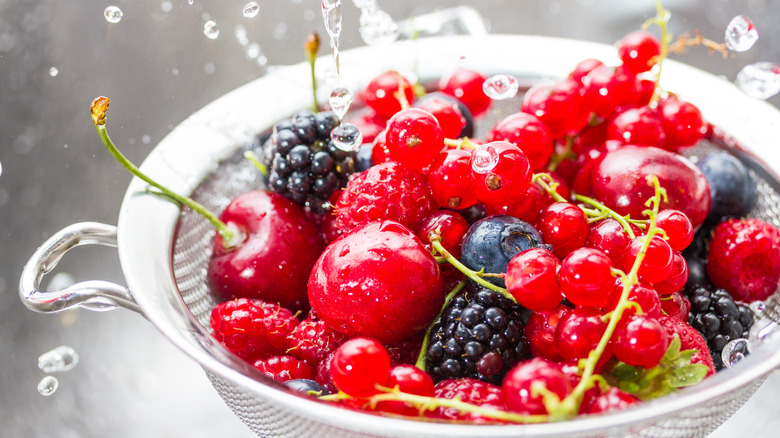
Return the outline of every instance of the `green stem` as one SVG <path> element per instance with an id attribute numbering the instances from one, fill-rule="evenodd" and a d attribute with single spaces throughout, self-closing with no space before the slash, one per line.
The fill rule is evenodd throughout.
<path id="1" fill-rule="evenodd" d="M 462 281 L 450 292 L 446 296 L 443 304 L 437 315 L 429 325 L 426 331 L 420 351 L 415 366 L 421 370 L 426 372 L 426 356 L 429 343 L 429 340 L 433 326 L 440 320 L 444 312 L 449 305 L 450 301 L 465 287 L 467 281 Z"/>
<path id="2" fill-rule="evenodd" d="M 252 162 L 256 169 L 261 172 L 262 175 L 266 177 L 269 175 L 267 166 L 261 162 L 255 154 L 252 151 L 248 150 L 244 152 L 244 158 Z"/>
<path id="3" fill-rule="evenodd" d="M 652 21 L 659 26 L 661 35 L 661 49 L 658 57 L 654 91 L 650 103 L 651 107 L 657 104 L 661 96 L 660 89 L 660 82 L 663 63 L 668 54 L 669 37 L 667 29 L 667 22 L 671 13 L 664 8 L 660 0 L 655 0 L 657 15 Z"/>
<path id="4" fill-rule="evenodd" d="M 471 269 L 464 265 L 446 250 L 441 243 L 440 239 L 431 239 L 431 244 L 433 248 L 451 264 L 469 278 L 484 287 L 500 294 L 516 302 L 516 300 L 506 289 L 491 283 L 483 279 L 480 272 Z"/>
<path id="5" fill-rule="evenodd" d="M 601 215 L 606 215 L 616 220 L 621 224 L 625 231 L 632 239 L 636 237 L 626 217 L 619 214 L 602 203 L 592 198 L 574 193 L 573 198 L 577 201 L 591 206 L 598 210 Z"/>
<path id="6" fill-rule="evenodd" d="M 550 159 L 550 162 L 548 166 L 548 170 L 552 172 L 555 171 L 562 161 L 572 155 L 572 150 L 574 142 L 574 136 L 566 135 L 565 140 L 564 149 L 560 151 L 560 153 L 553 154 Z"/>
<path id="7" fill-rule="evenodd" d="M 557 191 L 558 184 L 548 173 L 544 173 L 533 174 L 532 181 L 536 183 L 550 195 L 555 201 L 560 202 L 569 202 L 560 195 Z"/>

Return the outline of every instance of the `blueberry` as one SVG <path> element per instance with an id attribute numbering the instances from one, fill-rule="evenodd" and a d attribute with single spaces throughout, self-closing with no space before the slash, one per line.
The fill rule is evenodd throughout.
<path id="1" fill-rule="evenodd" d="M 356 158 L 356 171 L 361 172 L 368 169 L 373 165 L 372 158 L 373 147 L 373 143 L 366 143 L 361 146 L 357 153 Z"/>
<path id="2" fill-rule="evenodd" d="M 324 387 L 315 381 L 308 379 L 292 379 L 284 382 L 285 386 L 286 386 L 294 391 L 302 393 L 308 395 L 313 395 L 317 396 L 324 395 L 328 395 L 329 391 Z"/>
<path id="3" fill-rule="evenodd" d="M 748 213 L 757 203 L 757 191 L 756 184 L 745 165 L 737 158 L 725 152 L 720 152 L 707 156 L 696 164 L 705 176 L 709 185 L 712 198 L 712 204 L 707 220 L 719 222 L 723 217 L 741 217 Z"/>
<path id="4" fill-rule="evenodd" d="M 530 224 L 517 218 L 506 215 L 494 215 L 475 222 L 463 238 L 462 253 L 461 261 L 471 269 L 478 271 L 484 268 L 485 272 L 496 273 L 505 273 L 509 262 L 515 255 L 525 250 L 536 247 L 550 247 L 544 244 L 541 234 Z M 486 277 L 488 281 L 503 287 L 505 282 L 500 278 Z"/>
<path id="5" fill-rule="evenodd" d="M 439 99 L 454 103 L 457 105 L 466 122 L 459 135 L 459 138 L 466 137 L 473 137 L 474 131 L 474 119 L 472 113 L 466 105 L 458 99 L 454 97 L 441 92 L 433 92 L 435 93 L 430 93 L 416 100 L 413 106 L 418 107 L 427 100 L 434 99 Z"/>

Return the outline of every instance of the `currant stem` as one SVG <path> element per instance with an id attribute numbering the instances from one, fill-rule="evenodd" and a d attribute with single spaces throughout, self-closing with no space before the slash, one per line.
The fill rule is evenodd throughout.
<path id="1" fill-rule="evenodd" d="M 215 215 L 200 204 L 190 198 L 178 194 L 157 182 L 146 175 L 120 152 L 110 138 L 105 125 L 106 121 L 106 114 L 111 99 L 102 96 L 97 98 L 92 102 L 91 109 L 91 115 L 98 134 L 102 142 L 115 159 L 132 174 L 160 191 L 160 195 L 174 200 L 180 204 L 185 205 L 208 220 L 216 229 L 221 236 L 226 247 L 234 246 L 240 242 L 235 242 L 238 236 L 223 222 Z"/>
<path id="2" fill-rule="evenodd" d="M 572 150 L 575 138 L 575 137 L 570 135 L 566 135 L 565 139 L 564 148 L 560 153 L 553 154 L 550 159 L 550 163 L 548 165 L 548 170 L 552 172 L 555 171 L 562 161 L 572 155 Z"/>
<path id="3" fill-rule="evenodd" d="M 460 139 L 445 139 L 444 144 L 449 147 L 473 149 L 476 149 L 478 145 L 471 140 L 467 137 Z"/>
<path id="4" fill-rule="evenodd" d="M 426 331 L 415 366 L 421 370 L 426 371 L 427 362 L 426 361 L 427 351 L 429 343 L 429 339 L 433 326 L 440 320 L 443 315 L 445 310 L 449 305 L 450 301 L 464 288 L 467 282 L 463 281 L 456 285 L 446 296 L 443 305 L 436 316 L 429 325 Z"/>
<path id="5" fill-rule="evenodd" d="M 533 174 L 532 181 L 540 185 L 555 201 L 560 202 L 569 202 L 560 195 L 557 191 L 558 184 L 548 173 L 544 173 Z"/>
<path id="6" fill-rule="evenodd" d="M 244 152 L 244 158 L 252 162 L 255 167 L 263 176 L 268 177 L 268 169 L 266 165 L 261 162 L 255 154 L 251 151 L 248 150 Z"/>
<path id="7" fill-rule="evenodd" d="M 440 239 L 433 238 L 431 242 L 432 247 L 451 264 L 469 278 L 484 287 L 500 294 L 516 302 L 516 300 L 506 289 L 491 283 L 482 278 L 482 273 L 473 270 L 464 265 L 456 258 L 449 253 L 443 246 Z"/>
<path id="8" fill-rule="evenodd" d="M 600 215 L 606 215 L 616 220 L 621 224 L 625 231 L 632 239 L 636 237 L 628 221 L 628 218 L 619 214 L 602 203 L 592 198 L 574 193 L 572 195 L 575 200 L 593 207 L 598 211 Z M 587 215 L 588 210 L 583 209 Z"/>
<path id="9" fill-rule="evenodd" d="M 656 64 L 657 66 L 654 91 L 649 104 L 652 108 L 656 105 L 660 99 L 661 95 L 660 81 L 663 63 L 663 61 L 668 57 L 668 49 L 670 36 L 667 31 L 667 23 L 670 16 L 670 12 L 664 8 L 660 0 L 655 0 L 656 9 L 657 13 L 655 18 L 654 18 L 649 21 L 659 26 L 661 35 L 661 47 L 659 56 Z"/>
<path id="10" fill-rule="evenodd" d="M 313 112 L 319 112 L 319 105 L 317 95 L 317 84 L 315 68 L 316 57 L 320 46 L 320 40 L 319 35 L 315 32 L 309 35 L 309 36 L 304 44 L 305 54 L 310 66 L 313 98 Z"/>

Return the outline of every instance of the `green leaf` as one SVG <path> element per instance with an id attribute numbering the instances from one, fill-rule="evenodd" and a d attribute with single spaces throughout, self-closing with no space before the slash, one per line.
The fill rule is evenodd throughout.
<path id="1" fill-rule="evenodd" d="M 669 385 L 674 388 L 679 388 L 689 386 L 699 382 L 705 378 L 708 371 L 708 366 L 701 364 L 690 364 L 671 370 L 670 374 Z"/>
<path id="2" fill-rule="evenodd" d="M 662 360 L 672 360 L 677 357 L 680 352 L 681 346 L 681 342 L 679 337 L 676 333 L 665 353 Z"/>
<path id="3" fill-rule="evenodd" d="M 687 363 L 690 363 L 693 357 L 697 352 L 698 354 L 698 350 L 686 350 L 679 353 L 676 360 L 679 361 L 683 361 Z"/>

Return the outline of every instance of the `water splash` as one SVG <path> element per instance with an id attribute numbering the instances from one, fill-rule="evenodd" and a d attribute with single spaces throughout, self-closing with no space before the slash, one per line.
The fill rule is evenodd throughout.
<path id="1" fill-rule="evenodd" d="M 220 33 L 219 29 L 218 29 L 215 20 L 209 20 L 204 23 L 203 33 L 206 37 L 212 40 L 217 39 Z"/>
<path id="2" fill-rule="evenodd" d="M 738 362 L 745 358 L 745 356 L 749 353 L 750 347 L 749 341 L 747 339 L 739 338 L 740 339 L 735 339 L 727 343 L 724 347 L 721 353 L 721 358 L 725 367 L 729 368 Z"/>
<path id="3" fill-rule="evenodd" d="M 758 62 L 744 67 L 738 74 L 736 80 L 736 84 L 740 90 L 748 96 L 760 99 L 767 99 L 780 92 L 780 66 L 770 62 Z"/>
<path id="4" fill-rule="evenodd" d="M 483 92 L 489 97 L 494 100 L 502 100 L 514 97 L 517 93 L 519 88 L 518 80 L 513 76 L 502 74 L 497 74 L 486 79 L 483 84 Z"/>
<path id="5" fill-rule="evenodd" d="M 359 31 L 362 39 L 368 46 L 378 46 L 387 45 L 397 40 L 400 35 L 400 29 L 397 23 L 384 11 L 379 10 L 371 14 L 361 14 Z"/>
<path id="6" fill-rule="evenodd" d="M 39 393 L 44 396 L 50 396 L 55 393 L 58 387 L 59 383 L 58 379 L 52 376 L 45 376 L 38 384 L 37 388 Z"/>
<path id="7" fill-rule="evenodd" d="M 321 0 L 322 14 L 327 32 L 330 38 L 330 42 L 332 49 L 332 57 L 334 62 L 334 66 L 337 78 L 340 77 L 339 46 L 339 42 L 342 22 L 341 5 L 341 0 Z"/>
<path id="8" fill-rule="evenodd" d="M 51 67 L 49 71 L 49 75 L 52 77 L 56 77 L 59 73 L 59 72 L 58 68 L 54 67 Z"/>
<path id="9" fill-rule="evenodd" d="M 165 0 L 160 4 L 161 11 L 166 12 L 166 13 L 172 11 L 173 7 L 173 5 L 171 1 Z"/>
<path id="10" fill-rule="evenodd" d="M 0 162 L 0 177 L 2 174 L 3 169 L 2 166 L 2 162 Z"/>
<path id="11" fill-rule="evenodd" d="M 343 123 L 335 127 L 331 132 L 331 139 L 336 147 L 344 151 L 350 152 L 357 151 L 362 144 L 362 133 L 356 125 L 348 123 Z"/>
<path id="12" fill-rule="evenodd" d="M 104 10 L 104 18 L 110 23 L 115 24 L 120 22 L 123 16 L 123 13 L 119 7 L 111 5 L 112 6 L 107 6 Z"/>
<path id="13" fill-rule="evenodd" d="M 498 163 L 499 157 L 493 146 L 481 145 L 473 153 L 471 162 L 473 171 L 480 174 L 484 174 L 493 170 Z"/>
<path id="14" fill-rule="evenodd" d="M 242 12 L 243 16 L 247 18 L 253 18 L 257 16 L 259 12 L 260 8 L 259 4 L 253 1 L 248 3 L 243 7 Z"/>
<path id="15" fill-rule="evenodd" d="M 347 112 L 353 100 L 353 95 L 349 89 L 342 87 L 337 87 L 330 94 L 329 102 L 331 109 L 337 117 L 341 120 Z"/>
<path id="16" fill-rule="evenodd" d="M 38 359 L 38 368 L 47 373 L 68 371 L 75 367 L 79 360 L 79 355 L 71 346 L 62 345 L 40 355 Z"/>
<path id="17" fill-rule="evenodd" d="M 743 52 L 749 50 L 759 38 L 759 34 L 752 21 L 744 15 L 740 15 L 733 18 L 728 25 L 725 34 L 725 43 L 730 50 L 737 52 Z"/>

